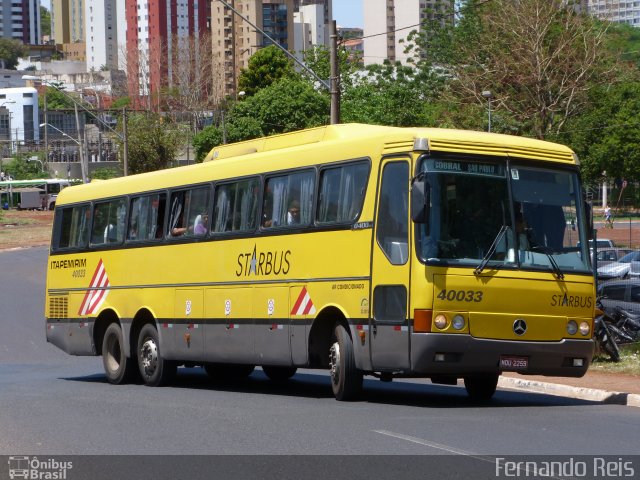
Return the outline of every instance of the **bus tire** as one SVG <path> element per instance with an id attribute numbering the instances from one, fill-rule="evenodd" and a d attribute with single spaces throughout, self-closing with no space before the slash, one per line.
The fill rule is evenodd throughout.
<path id="1" fill-rule="evenodd" d="M 134 379 L 136 374 L 136 362 L 134 358 L 128 358 L 125 354 L 122 329 L 118 323 L 111 323 L 107 328 L 104 335 L 102 345 L 102 350 L 103 364 L 107 380 L 109 383 L 117 385 L 127 383 Z"/>
<path id="2" fill-rule="evenodd" d="M 496 391 L 499 375 L 497 374 L 480 374 L 478 375 L 464 377 L 464 382 L 465 388 L 469 397 L 474 400 L 490 400 Z"/>
<path id="3" fill-rule="evenodd" d="M 356 368 L 353 344 L 351 338 L 343 325 L 339 323 L 334 327 L 334 334 L 332 343 L 329 350 L 329 360 L 331 384 L 335 398 L 340 401 L 346 401 L 355 400 L 361 395 L 363 380 L 363 375 L 361 371 Z"/>
<path id="4" fill-rule="evenodd" d="M 221 381 L 225 382 L 243 379 L 249 376 L 255 370 L 255 365 L 243 364 L 206 363 L 204 366 L 204 370 L 211 379 L 215 381 Z"/>
<path id="5" fill-rule="evenodd" d="M 142 328 L 138 337 L 137 352 L 138 367 L 144 383 L 149 386 L 163 386 L 169 384 L 175 377 L 177 369 L 176 364 L 163 358 L 157 330 L 155 326 L 151 324 L 145 324 Z"/>
<path id="6" fill-rule="evenodd" d="M 274 366 L 264 365 L 262 369 L 266 376 L 271 380 L 278 383 L 285 382 L 295 375 L 297 367 Z"/>

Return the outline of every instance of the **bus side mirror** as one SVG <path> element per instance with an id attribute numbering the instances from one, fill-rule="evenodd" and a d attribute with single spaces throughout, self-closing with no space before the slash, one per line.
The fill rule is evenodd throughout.
<path id="1" fill-rule="evenodd" d="M 430 207 L 430 185 L 426 182 L 426 177 L 424 173 L 421 173 L 412 179 L 411 194 L 411 215 L 412 219 L 415 223 L 428 225 L 429 221 Z"/>
<path id="2" fill-rule="evenodd" d="M 589 240 L 593 239 L 594 222 L 593 221 L 593 209 L 591 204 L 587 202 L 585 202 L 585 209 L 587 221 L 587 236 Z"/>

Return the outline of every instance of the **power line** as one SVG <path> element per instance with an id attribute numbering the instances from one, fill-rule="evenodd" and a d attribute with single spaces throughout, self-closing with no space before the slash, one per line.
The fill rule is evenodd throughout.
<path id="1" fill-rule="evenodd" d="M 385 32 L 358 37 L 353 37 L 346 40 L 362 40 L 375 37 L 385 35 L 389 35 L 401 31 L 421 26 L 427 22 L 427 19 L 425 21 L 412 25 Z M 456 14 L 455 10 L 454 12 L 450 13 L 434 13 L 432 17 L 428 20 L 432 20 L 436 18 L 444 18 L 449 17 Z M 480 0 L 472 6 L 478 7 L 483 5 L 493 0 Z M 339 42 L 342 44 L 345 40 Z"/>

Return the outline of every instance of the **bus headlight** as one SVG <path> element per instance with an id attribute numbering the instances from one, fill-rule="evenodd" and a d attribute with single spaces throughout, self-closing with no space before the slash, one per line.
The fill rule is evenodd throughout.
<path id="1" fill-rule="evenodd" d="M 460 314 L 456 314 L 453 318 L 452 321 L 452 325 L 455 330 L 462 330 L 465 326 L 465 320 L 464 316 Z"/>
<path id="2" fill-rule="evenodd" d="M 590 326 L 588 322 L 584 321 L 582 322 L 581 322 L 579 327 L 580 333 L 584 336 L 586 336 L 590 334 Z"/>
<path id="3" fill-rule="evenodd" d="M 443 314 L 439 314 L 435 316 L 434 322 L 435 326 L 439 329 L 442 330 L 446 328 L 448 324 L 447 317 Z"/>
<path id="4" fill-rule="evenodd" d="M 569 335 L 573 335 L 578 332 L 578 327 L 577 323 L 573 320 L 569 320 L 567 324 L 567 331 Z"/>

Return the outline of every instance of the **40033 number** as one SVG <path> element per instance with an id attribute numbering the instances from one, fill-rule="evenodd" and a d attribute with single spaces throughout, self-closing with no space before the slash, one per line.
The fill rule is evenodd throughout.
<path id="1" fill-rule="evenodd" d="M 450 290 L 442 289 L 437 296 L 438 299 L 446 301 L 471 302 L 481 302 L 483 299 L 483 291 L 465 290 Z"/>

